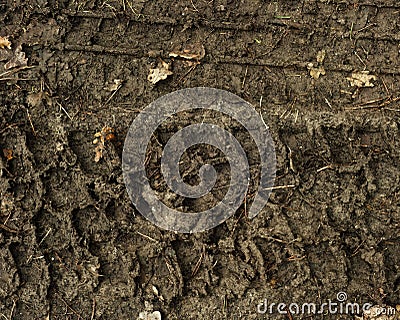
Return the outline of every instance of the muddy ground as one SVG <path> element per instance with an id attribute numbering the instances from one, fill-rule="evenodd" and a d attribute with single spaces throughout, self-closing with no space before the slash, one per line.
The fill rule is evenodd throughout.
<path id="1" fill-rule="evenodd" d="M 0 319 L 137 319 L 140 312 L 158 310 L 164 319 L 249 319 L 278 318 L 280 314 L 257 314 L 257 305 L 266 298 L 270 302 L 321 303 L 336 299 L 337 292 L 345 292 L 350 302 L 396 306 L 400 301 L 400 117 L 400 5 L 394 0 L 348 2 L 336 0 L 273 1 L 150 1 L 146 0 L 92 1 L 43 0 L 11 1 L 0 1 L 0 37 L 8 36 L 12 49 L 2 48 L 0 67 Z M 265 209 L 253 220 L 246 219 L 246 206 L 242 206 L 235 215 L 215 229 L 197 234 L 177 234 L 159 229 L 136 212 L 126 192 L 122 177 L 121 160 L 124 139 L 131 123 L 140 110 L 159 97 L 178 89 L 197 86 L 215 87 L 233 92 L 253 104 L 269 126 L 276 146 L 277 166 L 276 186 L 288 186 L 273 191 Z M 194 44 L 203 45 L 206 54 L 197 65 L 183 58 L 170 59 L 169 52 Z M 160 59 L 171 64 L 172 75 L 154 85 L 147 80 L 149 70 L 160 64 Z M 105 139 L 100 161 L 95 161 L 94 135 L 108 125 L 116 131 Z M 330 315 L 286 314 L 281 319 L 354 319 L 353 315 Z"/>

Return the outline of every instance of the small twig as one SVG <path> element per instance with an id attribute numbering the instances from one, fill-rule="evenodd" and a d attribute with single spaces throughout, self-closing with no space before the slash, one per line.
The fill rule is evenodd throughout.
<path id="1" fill-rule="evenodd" d="M 298 257 L 294 255 L 290 256 L 288 259 L 287 257 L 287 261 L 299 261 L 304 259 L 306 257 L 304 256 Z"/>
<path id="2" fill-rule="evenodd" d="M 32 122 L 30 114 L 28 109 L 26 109 L 29 121 L 33 132 L 36 137 L 37 135 L 35 129 Z"/>
<path id="3" fill-rule="evenodd" d="M 194 277 L 197 273 L 199 269 L 201 264 L 204 257 L 204 248 L 203 246 L 203 250 L 193 270 L 191 276 Z"/>
<path id="4" fill-rule="evenodd" d="M 11 216 L 12 212 L 10 212 L 7 217 L 3 224 L 6 225 L 9 220 Z"/>
<path id="5" fill-rule="evenodd" d="M 268 128 L 268 127 L 263 118 L 261 111 L 260 110 L 260 114 L 259 112 L 261 120 L 267 130 Z"/>
<path id="6" fill-rule="evenodd" d="M 363 31 L 367 29 L 376 25 L 376 23 L 372 23 L 372 24 L 366 26 L 358 30 L 355 30 L 354 33 L 358 33 Z"/>
<path id="7" fill-rule="evenodd" d="M 289 185 L 275 186 L 262 189 L 265 190 L 277 190 L 281 189 L 292 188 L 296 187 L 296 185 L 291 184 L 293 185 Z"/>
<path id="8" fill-rule="evenodd" d="M 154 242 L 158 243 L 158 240 L 157 240 L 153 238 L 138 231 L 137 230 L 137 234 L 141 235 L 141 236 Z"/>
<path id="9" fill-rule="evenodd" d="M 296 111 L 296 115 L 294 121 L 294 123 L 297 123 L 299 112 L 298 108 Z"/>
<path id="10" fill-rule="evenodd" d="M 0 316 L 4 317 L 4 319 L 8 320 L 12 320 L 15 307 L 16 307 L 16 302 L 17 301 L 13 300 L 13 304 L 10 314 L 9 318 L 8 318 L 2 313 L 1 312 Z"/>
<path id="11" fill-rule="evenodd" d="M 52 230 L 52 228 L 49 228 L 49 230 L 47 232 L 41 240 L 38 245 L 39 247 L 41 245 L 48 235 L 49 235 Z"/>
<path id="12" fill-rule="evenodd" d="M 242 82 L 242 90 L 244 87 L 245 83 L 248 72 L 248 65 L 247 65 L 245 70 L 245 74 Z"/>
<path id="13" fill-rule="evenodd" d="M 127 3 L 132 12 L 138 17 L 136 18 L 140 18 L 142 15 L 143 17 L 143 15 L 137 12 L 136 11 L 132 6 L 132 5 L 129 0 L 127 0 Z"/>
<path id="14" fill-rule="evenodd" d="M 392 96 L 389 91 L 387 86 L 383 78 L 381 78 L 381 80 L 385 88 L 385 90 L 387 94 L 388 97 L 392 97 Z"/>
<path id="15" fill-rule="evenodd" d="M 350 41 L 352 41 L 352 36 L 353 32 L 354 22 L 352 22 L 350 30 Z"/>
<path id="16" fill-rule="evenodd" d="M 346 110 L 353 110 L 372 109 L 381 108 L 391 104 L 399 100 L 400 100 L 400 96 L 399 96 L 395 98 L 387 98 L 381 103 L 377 105 L 369 105 L 383 100 L 384 98 L 373 101 L 372 101 L 357 105 L 357 106 L 346 108 Z M 386 109 L 388 108 L 383 108 Z"/>
<path id="17" fill-rule="evenodd" d="M 195 5 L 194 6 L 193 0 L 190 0 L 193 7 L 196 12 L 199 12 Z"/>
<path id="18" fill-rule="evenodd" d="M 325 96 L 324 99 L 326 103 L 332 111 L 332 109 L 333 109 L 331 104 L 327 98 Z"/>
<path id="19" fill-rule="evenodd" d="M 165 262 L 168 270 L 170 274 L 173 274 L 173 270 L 174 272 L 173 268 L 169 262 L 167 258 L 164 257 Z"/>
<path id="20" fill-rule="evenodd" d="M 72 118 L 63 106 L 57 101 L 56 102 L 59 106 L 61 111 L 62 110 L 72 122 L 73 119 Z"/>
<path id="21" fill-rule="evenodd" d="M 364 67 L 364 71 L 367 67 L 366 64 L 364 62 L 355 50 L 354 53 L 356 56 L 360 61 L 363 65 Z"/>
<path id="22" fill-rule="evenodd" d="M 223 306 L 222 313 L 226 315 L 227 313 L 227 308 L 228 304 L 226 295 L 224 295 L 223 304 Z"/>
<path id="23" fill-rule="evenodd" d="M 327 169 L 332 169 L 333 167 L 333 165 L 331 164 L 328 165 L 318 169 L 317 170 L 316 172 L 318 173 Z"/>
<path id="24" fill-rule="evenodd" d="M 16 233 L 19 231 L 11 228 L 10 228 L 7 226 L 3 224 L 0 224 L 0 229 L 2 229 L 8 232 L 12 233 Z"/>
<path id="25" fill-rule="evenodd" d="M 71 307 L 68 304 L 57 292 L 56 294 L 61 301 L 65 304 L 68 309 L 78 317 L 78 320 L 81 319 L 83 320 L 84 318 L 76 311 Z"/>
<path id="26" fill-rule="evenodd" d="M 22 123 L 14 123 L 12 124 L 11 124 L 0 130 L 0 134 L 11 128 L 16 127 Z"/>
<path id="27" fill-rule="evenodd" d="M 124 84 L 120 83 L 116 89 L 111 95 L 108 99 L 102 106 L 103 107 L 107 105 L 119 90 L 122 86 Z"/>
<path id="28" fill-rule="evenodd" d="M 291 113 L 291 112 L 293 109 L 296 102 L 297 98 L 294 98 L 289 107 L 283 112 L 279 118 L 280 119 L 284 118 L 285 120 Z"/>
<path id="29" fill-rule="evenodd" d="M 351 257 L 355 256 L 361 247 L 365 242 L 367 240 L 363 240 L 356 248 L 352 254 Z"/>
<path id="30" fill-rule="evenodd" d="M 400 112 L 400 109 L 385 108 L 382 109 L 384 110 L 397 112 Z"/>
<path id="31" fill-rule="evenodd" d="M 11 310 L 10 313 L 9 319 L 12 320 L 14 311 L 16 306 L 16 302 L 17 301 L 13 300 L 13 305 Z"/>
<path id="32" fill-rule="evenodd" d="M 289 161 L 289 168 L 293 171 L 291 172 L 296 172 L 296 171 L 293 164 L 293 153 L 290 147 L 288 145 L 287 147 L 289 151 L 288 155 Z"/>
<path id="33" fill-rule="evenodd" d="M 1 78 L 1 77 L 9 74 L 13 74 L 23 70 L 28 69 L 34 68 L 37 66 L 25 66 L 23 67 L 22 67 L 10 70 L 5 72 L 1 74 L 0 75 L 0 80 Z"/>
<path id="34" fill-rule="evenodd" d="M 95 312 L 96 301 L 94 297 L 93 299 L 92 309 L 91 320 L 95 319 L 94 318 Z"/>
<path id="35" fill-rule="evenodd" d="M 200 64 L 200 62 L 196 62 L 193 66 L 191 66 L 187 72 L 182 76 L 174 83 L 174 87 L 175 87 L 185 78 L 193 71 L 194 71 L 196 67 Z"/>
<path id="36" fill-rule="evenodd" d="M 15 78 L 11 77 L 7 77 L 5 78 L 0 78 L 0 81 L 14 80 L 17 81 L 33 81 L 37 79 L 21 78 Z"/>
<path id="37" fill-rule="evenodd" d="M 231 236 L 235 231 L 237 226 L 241 218 L 246 215 L 245 211 L 243 211 L 235 222 L 234 226 L 231 232 Z M 246 204 L 246 201 L 245 202 Z"/>
<path id="38" fill-rule="evenodd" d="M 367 105 L 379 102 L 384 100 L 388 98 L 378 98 L 380 99 L 376 99 L 364 102 L 361 103 L 354 107 L 358 107 Z M 346 109 L 349 110 L 349 108 Z"/>
<path id="39" fill-rule="evenodd" d="M 291 313 L 287 305 L 286 308 L 286 312 L 288 313 L 286 313 L 288 317 L 289 320 L 293 320 L 292 314 Z"/>
<path id="40" fill-rule="evenodd" d="M 248 217 L 247 206 L 247 194 L 245 194 L 244 199 L 244 214 L 246 218 Z"/>
<path id="41" fill-rule="evenodd" d="M 266 238 L 277 242 L 280 243 L 288 244 L 288 241 L 282 240 L 281 239 L 270 236 L 269 236 Z"/>

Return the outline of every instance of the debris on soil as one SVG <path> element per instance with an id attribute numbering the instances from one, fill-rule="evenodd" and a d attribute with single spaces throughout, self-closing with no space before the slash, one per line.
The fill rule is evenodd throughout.
<path id="1" fill-rule="evenodd" d="M 256 313 L 258 300 L 316 302 L 332 300 L 340 290 L 348 294 L 346 302 L 382 301 L 393 306 L 400 303 L 399 277 L 400 179 L 399 99 L 400 94 L 398 12 L 398 1 L 275 1 L 172 2 L 165 6 L 162 1 L 0 1 L 0 35 L 9 39 L 12 48 L 0 47 L 0 199 L 0 319 L 48 319 L 70 313 L 69 318 L 94 319 L 120 319 L 157 318 L 189 319 L 264 318 Z M 276 147 L 277 178 L 269 200 L 257 219 L 248 221 L 246 215 L 259 186 L 260 155 L 252 138 L 253 125 L 234 110 L 231 116 L 216 110 L 178 112 L 164 121 L 152 135 L 148 145 L 144 167 L 151 191 L 171 209 L 195 214 L 213 208 L 225 198 L 233 181 L 228 159 L 222 151 L 208 143 L 185 150 L 177 169 L 188 185 L 196 186 L 201 179 L 198 169 L 207 163 L 217 170 L 217 181 L 210 192 L 199 198 L 187 198 L 174 193 L 165 182 L 160 162 L 164 146 L 180 129 L 192 124 L 206 122 L 230 132 L 242 148 L 249 163 L 251 179 L 240 207 L 232 217 L 215 229 L 192 235 L 164 231 L 141 216 L 134 204 L 150 198 L 132 200 L 125 191 L 121 154 L 123 147 L 122 135 L 142 108 L 168 92 L 194 86 L 214 87 L 227 90 L 250 102 L 267 121 Z M 369 70 L 374 88 L 351 87 L 346 77 L 363 70 Z M 174 74 L 153 85 L 148 79 L 150 68 L 163 68 L 160 58 L 171 65 L 166 69 Z M 28 66 L 4 70 L 3 65 L 11 59 L 21 43 Z M 204 44 L 205 56 L 196 52 L 184 47 L 197 42 Z M 320 72 L 318 81 L 310 74 L 309 63 Z M 12 149 L 12 161 L 4 156 L 3 148 Z M 116 138 L 105 132 L 104 126 L 113 127 Z M 150 301 L 155 305 L 147 310 L 144 301 Z M 120 90 L 113 80 L 123 79 Z M 344 314 L 325 318 L 348 318 Z M 280 316 L 275 304 L 273 316 Z M 287 314 L 283 319 L 298 318 Z"/>
<path id="2" fill-rule="evenodd" d="M 308 66 L 309 72 L 311 77 L 318 80 L 321 75 L 325 75 L 326 73 L 325 69 L 322 66 L 314 67 L 313 63 L 309 63 Z"/>
<path id="3" fill-rule="evenodd" d="M 400 317 L 396 317 L 396 312 L 399 312 L 400 306 L 396 306 L 396 308 L 390 307 L 385 305 L 379 306 L 381 305 L 375 305 L 368 309 L 369 310 L 364 310 L 363 315 L 360 317 L 356 316 L 354 320 L 393 320 L 400 319 Z"/>
<path id="4" fill-rule="evenodd" d="M 320 76 L 326 74 L 326 72 L 323 66 L 322 65 L 326 55 L 326 51 L 324 50 L 319 50 L 316 57 L 317 63 L 315 66 L 314 63 L 310 63 L 306 66 L 309 70 L 310 76 L 315 79 L 319 79 Z"/>
<path id="5" fill-rule="evenodd" d="M 153 306 L 150 302 L 146 301 L 145 302 L 145 311 L 139 313 L 139 316 L 137 320 L 161 320 L 161 313 L 158 311 L 153 311 Z"/>
<path id="6" fill-rule="evenodd" d="M 171 64 L 167 63 L 160 59 L 160 63 L 157 68 L 153 69 L 150 69 L 150 72 L 147 79 L 152 83 L 155 84 L 160 81 L 166 79 L 168 76 L 173 74 L 172 70 L 171 72 L 170 70 Z"/>
<path id="7" fill-rule="evenodd" d="M 119 79 L 115 79 L 114 78 L 113 83 L 111 83 L 107 84 L 104 88 L 104 90 L 112 92 L 118 90 L 122 84 L 123 82 L 123 80 Z"/>
<path id="8" fill-rule="evenodd" d="M 124 81 L 125 80 L 118 79 L 114 79 L 113 83 L 107 83 L 105 87 L 103 87 L 104 90 L 111 91 L 112 93 L 103 106 L 107 105 L 115 95 L 122 86 Z"/>
<path id="9" fill-rule="evenodd" d="M 22 47 L 20 44 L 16 49 L 10 60 L 4 65 L 4 69 L 8 70 L 17 67 L 22 67 L 27 66 L 27 60 L 29 60 L 25 57 L 25 53 L 22 51 Z"/>
<path id="10" fill-rule="evenodd" d="M 115 132 L 114 128 L 106 126 L 105 125 L 100 132 L 95 133 L 95 139 L 93 140 L 93 144 L 97 145 L 95 149 L 95 156 L 94 161 L 98 163 L 103 156 L 103 152 L 105 147 L 105 142 L 115 140 Z"/>
<path id="11" fill-rule="evenodd" d="M 11 49 L 11 43 L 8 39 L 8 37 L 0 37 L 0 49 L 2 49 L 6 48 Z"/>
<path id="12" fill-rule="evenodd" d="M 0 61 L 4 61 L 9 60 L 12 56 L 12 52 L 10 50 L 6 49 L 0 49 Z"/>
<path id="13" fill-rule="evenodd" d="M 350 81 L 351 86 L 355 86 L 359 88 L 364 87 L 374 87 L 372 80 L 376 80 L 377 78 L 376 76 L 372 75 L 369 74 L 369 71 L 362 71 L 360 72 L 353 72 L 351 76 L 352 77 L 347 77 L 346 79 Z"/>
<path id="14" fill-rule="evenodd" d="M 318 50 L 317 56 L 316 58 L 318 63 L 321 64 L 322 64 L 324 60 L 326 55 L 326 51 L 324 49 L 319 51 Z"/>
<path id="15" fill-rule="evenodd" d="M 159 291 L 156 286 L 152 285 L 152 290 L 155 296 L 162 301 L 164 301 L 164 297 L 159 293 Z"/>
<path id="16" fill-rule="evenodd" d="M 104 145 L 98 144 L 100 145 L 96 146 L 95 151 L 96 155 L 95 153 L 95 157 L 94 161 L 96 162 L 99 162 L 103 155 Z"/>
<path id="17" fill-rule="evenodd" d="M 8 39 L 7 37 L 0 37 L 0 61 L 5 61 L 10 59 L 13 55 L 12 51 L 11 50 L 11 43 Z"/>
<path id="18" fill-rule="evenodd" d="M 151 313 L 146 311 L 142 312 L 140 312 L 138 320 L 161 320 L 161 313 L 159 311 L 155 311 Z"/>
<path id="19" fill-rule="evenodd" d="M 184 50 L 175 50 L 169 53 L 170 58 L 171 57 L 178 57 L 189 60 L 196 60 L 198 61 L 204 58 L 205 54 L 205 49 L 203 45 L 201 43 L 197 42 L 197 43 L 187 45 L 187 46 L 182 49 Z"/>
<path id="20" fill-rule="evenodd" d="M 3 148 L 3 152 L 4 156 L 7 160 L 7 161 L 11 161 L 9 160 L 13 159 L 13 151 L 14 150 L 10 149 L 5 148 L 4 150 Z"/>
<path id="21" fill-rule="evenodd" d="M 36 107 L 42 104 L 43 101 L 45 101 L 49 107 L 50 106 L 52 105 L 52 101 L 50 97 L 47 93 L 43 91 L 38 91 L 40 92 L 33 92 L 27 95 L 26 102 L 27 100 L 28 105 L 32 107 Z"/>

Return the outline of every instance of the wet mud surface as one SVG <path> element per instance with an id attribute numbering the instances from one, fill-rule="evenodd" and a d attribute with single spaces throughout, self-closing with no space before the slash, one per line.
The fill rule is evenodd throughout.
<path id="1" fill-rule="evenodd" d="M 196 1 L 37 1 L 8 1 L 0 3 L 0 37 L 8 37 L 12 47 L 0 49 L 0 313 L 6 319 L 137 319 L 140 312 L 158 310 L 164 319 L 260 319 L 273 317 L 285 319 L 354 319 L 353 315 L 258 314 L 257 305 L 266 298 L 270 302 L 323 304 L 343 291 L 350 302 L 397 306 L 400 301 L 400 117 L 400 6 L 395 0 L 350 2 L 306 0 L 300 3 L 284 0 L 272 2 Z M 204 233 L 182 234 L 162 230 L 146 220 L 135 210 L 126 191 L 122 175 L 121 160 L 124 140 L 133 118 L 152 101 L 175 90 L 197 86 L 212 87 L 227 90 L 250 102 L 268 125 L 275 144 L 277 161 L 276 185 L 264 210 L 254 219 L 247 219 L 247 202 L 225 223 Z M 175 131 L 194 120 L 187 113 L 159 129 L 152 142 L 154 155 L 150 157 L 148 171 L 157 173 L 151 182 L 154 189 L 158 186 L 157 151 Z M 192 210 L 207 207 L 222 197 L 218 191 L 201 201 L 193 202 L 166 196 L 170 204 Z M 158 67 L 162 61 L 170 64 L 171 75 L 155 84 L 148 80 L 149 70 Z M 170 52 L 188 47 L 204 48 L 204 56 L 196 60 L 170 56 Z M 183 168 L 190 183 L 196 183 L 196 167 L 187 156 Z M 223 122 L 240 136 L 242 129 L 228 119 Z M 203 158 L 205 152 L 197 149 L 195 158 Z M 221 155 L 213 150 L 214 165 Z M 244 147 L 253 148 L 243 137 Z M 225 161 L 219 167 L 225 172 Z"/>

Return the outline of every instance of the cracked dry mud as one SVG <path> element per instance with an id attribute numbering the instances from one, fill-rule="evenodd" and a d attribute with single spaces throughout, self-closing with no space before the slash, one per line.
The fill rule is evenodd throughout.
<path id="1" fill-rule="evenodd" d="M 12 51 L 21 45 L 30 68 L 15 68 L 4 74 L 5 60 L 0 62 L 0 177 L 0 317 L 10 319 L 135 319 L 150 305 L 166 319 L 260 319 L 270 317 L 299 319 L 302 315 L 257 315 L 257 304 L 266 299 L 271 302 L 323 303 L 335 299 L 338 292 L 346 292 L 350 302 L 397 306 L 400 301 L 400 141 L 399 137 L 400 7 L 396 0 L 366 1 L 279 0 L 274 2 L 250 1 L 104 1 L 32 0 L 0 2 L 0 37 L 8 36 Z M 185 235 L 160 230 L 138 214 L 129 200 L 122 178 L 121 159 L 124 138 L 134 117 L 151 102 L 163 95 L 178 89 L 196 86 L 215 87 L 233 92 L 253 104 L 269 126 L 276 146 L 277 164 L 276 186 L 295 186 L 274 190 L 265 209 L 253 220 L 246 219 L 244 205 L 234 216 L 218 227 L 204 233 Z M 201 42 L 205 50 L 205 57 L 196 66 L 179 57 L 172 61 L 169 52 Z M 101 161 L 95 162 L 94 135 L 106 126 L 115 129 L 115 140 L 105 141 Z M 147 80 L 149 70 L 157 66 L 161 59 L 172 64 L 172 75 L 154 85 Z M 365 70 L 375 77 L 371 86 L 352 86 L 348 78 Z M 317 79 L 311 78 L 308 67 L 324 49 L 323 73 Z M 164 144 L 177 124 L 159 129 L 156 138 Z M 312 319 L 354 319 L 352 315 L 310 315 Z M 114 93 L 104 90 L 121 79 L 122 86 Z M 172 205 L 191 206 L 174 198 L 167 197 Z M 195 180 L 190 163 L 181 169 Z M 155 156 L 150 158 L 150 169 L 158 162 Z M 156 154 L 159 147 L 156 140 L 152 145 Z M 192 122 L 191 118 L 181 118 L 182 123 Z M 209 204 L 195 203 L 200 208 Z"/>

